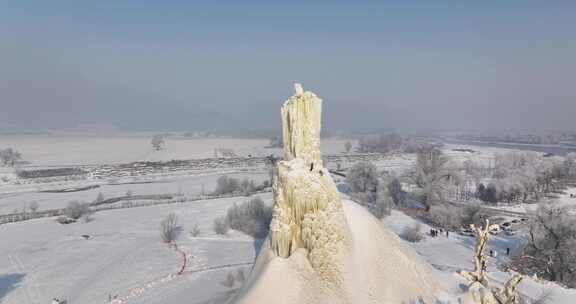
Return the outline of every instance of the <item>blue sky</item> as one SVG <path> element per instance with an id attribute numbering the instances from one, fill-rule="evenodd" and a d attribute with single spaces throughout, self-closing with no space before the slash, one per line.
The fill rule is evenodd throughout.
<path id="1" fill-rule="evenodd" d="M 328 129 L 369 130 L 392 128 L 402 131 L 441 129 L 464 130 L 537 130 L 576 129 L 576 58 L 576 1 L 205 1 L 7 1 L 0 4 L 0 127 L 37 128 L 64 128 L 87 123 L 111 124 L 126 129 L 273 129 L 278 127 L 279 106 L 291 92 L 291 82 L 299 81 L 325 99 L 325 121 Z"/>

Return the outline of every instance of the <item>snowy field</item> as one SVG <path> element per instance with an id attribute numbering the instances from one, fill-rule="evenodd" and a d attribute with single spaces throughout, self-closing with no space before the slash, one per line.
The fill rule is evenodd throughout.
<path id="1" fill-rule="evenodd" d="M 177 159 L 213 158 L 217 149 L 231 149 L 238 157 L 256 156 L 281 155 L 281 149 L 275 148 L 266 148 L 270 141 L 263 139 L 207 138 L 190 138 L 178 136 L 168 136 L 165 140 L 167 149 L 155 152 L 150 143 L 154 134 L 142 133 L 130 134 L 106 135 L 76 134 L 32 135 L 0 135 L 0 148 L 12 147 L 22 153 L 24 160 L 31 163 L 27 166 L 57 166 L 62 167 L 67 166 L 124 163 L 136 161 L 165 161 Z M 327 139 L 322 141 L 322 151 L 326 154 L 336 154 L 343 153 L 346 140 L 342 139 Z"/>
<path id="2" fill-rule="evenodd" d="M 54 296 L 68 299 L 69 303 L 104 303 L 110 294 L 117 295 L 119 299 L 130 298 L 132 303 L 169 303 L 170 296 L 179 297 L 186 293 L 194 296 L 189 303 L 201 303 L 226 294 L 229 290 L 220 284 L 225 278 L 228 271 L 250 266 L 255 256 L 255 244 L 252 238 L 234 231 L 227 236 L 216 236 L 212 229 L 213 219 L 225 214 L 225 210 L 235 202 L 242 202 L 248 198 L 210 200 L 172 205 L 136 208 L 98 212 L 92 222 L 60 225 L 51 218 L 41 219 L 1 226 L 0 232 L 0 251 L 5 258 L 0 260 L 1 303 L 45 303 Z M 182 262 L 181 256 L 161 242 L 158 229 L 160 221 L 171 212 L 176 213 L 183 230 L 177 242 L 182 250 L 186 252 L 190 260 L 184 275 L 176 278 L 170 276 L 178 271 Z M 192 237 L 189 232 L 196 223 L 202 231 L 198 237 Z M 228 264 L 241 264 L 237 266 L 224 267 L 213 271 L 202 269 Z M 270 194 L 260 196 L 270 203 Z M 84 239 L 81 235 L 89 235 L 90 239 Z"/>
<path id="3" fill-rule="evenodd" d="M 52 218 L 43 218 L 0 226 L 0 304 L 44 304 L 54 297 L 66 298 L 69 304 L 109 303 L 109 297 L 116 297 L 116 303 L 209 304 L 224 303 L 240 285 L 229 287 L 222 285 L 228 274 L 243 270 L 248 275 L 260 244 L 247 235 L 233 230 L 226 236 L 216 235 L 213 230 L 213 219 L 224 215 L 228 206 L 250 199 L 244 196 L 96 212 L 92 222 L 61 225 Z M 266 140 L 244 139 L 195 139 L 172 137 L 167 138 L 166 150 L 154 152 L 150 145 L 151 134 L 107 136 L 68 135 L 57 136 L 0 136 L 0 147 L 12 147 L 23 153 L 26 168 L 75 166 L 178 159 L 213 158 L 215 149 L 233 149 L 238 156 L 251 156 L 281 155 L 280 149 L 268 149 Z M 267 171 L 241 172 L 233 170 L 214 170 L 209 172 L 188 172 L 156 176 L 151 183 L 135 183 L 104 180 L 98 181 L 98 188 L 75 192 L 59 193 L 42 192 L 47 189 L 59 189 L 81 184 L 74 181 L 57 183 L 46 186 L 13 183 L 9 185 L 0 183 L 0 214 L 21 210 L 34 202 L 39 203 L 39 210 L 61 208 L 73 200 L 92 202 L 101 193 L 107 198 L 122 196 L 131 191 L 133 195 L 180 194 L 190 196 L 212 192 L 218 178 L 224 174 L 241 179 L 248 178 L 260 183 L 268 178 Z M 425 238 L 422 242 L 409 244 L 437 269 L 454 294 L 462 293 L 459 284 L 465 283 L 454 271 L 472 268 L 473 238 L 452 233 L 449 237 Z M 176 275 L 182 264 L 182 255 L 161 242 L 159 234 L 159 222 L 170 212 L 176 213 L 183 230 L 177 241 L 180 250 L 186 253 L 188 262 L 182 275 Z M 507 149 L 461 145 L 446 145 L 443 149 L 448 156 L 459 161 L 470 159 L 489 164 L 495 154 L 512 151 Z M 521 284 L 521 292 L 534 299 L 549 289 L 553 291 L 553 303 L 575 303 L 576 292 L 551 284 L 529 279 Z M 506 261 L 505 248 L 518 248 L 518 240 L 513 236 L 500 236 L 492 238 L 489 247 L 501 253 L 490 261 L 489 273 L 495 282 L 503 282 L 507 276 L 496 266 Z M 401 173 L 414 163 L 414 155 L 395 155 L 377 162 L 379 169 Z M 398 234 L 415 220 L 395 210 L 383 223 Z M 323 153 L 328 154 L 343 154 L 345 139 L 323 140 Z M 576 193 L 576 189 L 570 189 L 558 198 L 561 204 L 576 204 L 576 200 L 567 193 Z M 271 193 L 259 194 L 268 204 L 272 202 Z M 525 212 L 530 206 L 516 206 L 510 211 Z M 200 229 L 198 237 L 190 234 L 196 223 Z M 471 149 L 475 152 L 454 151 L 454 149 Z M 423 224 L 422 231 L 427 232 L 430 228 Z M 11 174 L 4 167 L 0 173 Z M 327 164 L 332 169 L 337 164 Z M 343 178 L 334 176 L 337 182 Z"/>
<path id="4" fill-rule="evenodd" d="M 0 214 L 12 213 L 15 210 L 21 210 L 26 209 L 30 206 L 31 202 L 37 202 L 40 210 L 59 208 L 65 207 L 70 201 L 93 202 L 101 192 L 105 199 L 106 198 L 125 196 L 128 191 L 131 191 L 133 195 L 176 194 L 181 194 L 187 196 L 192 196 L 213 191 L 217 179 L 224 173 L 210 173 L 176 178 L 169 178 L 149 183 L 102 184 L 97 188 L 77 192 L 61 193 L 40 192 L 34 191 L 6 193 L 0 193 Z M 264 173 L 238 174 L 226 174 L 231 177 L 242 179 L 247 178 L 253 180 L 258 184 L 267 179 L 268 175 Z"/>

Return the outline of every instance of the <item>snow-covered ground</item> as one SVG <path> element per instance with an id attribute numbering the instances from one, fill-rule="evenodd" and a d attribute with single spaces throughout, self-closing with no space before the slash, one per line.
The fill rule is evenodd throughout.
<path id="1" fill-rule="evenodd" d="M 41 219 L 1 226 L 0 233 L 0 251 L 5 258 L 0 260 L 0 281 L 3 285 L 0 291 L 0 303 L 45 303 L 49 298 L 57 296 L 68 299 L 69 303 L 105 303 L 109 295 L 116 296 L 125 303 L 222 303 L 238 286 L 230 288 L 222 284 L 228 274 L 244 269 L 247 276 L 259 245 L 252 238 L 233 230 L 226 236 L 216 235 L 212 229 L 213 219 L 224 214 L 227 206 L 249 198 L 229 198 L 170 205 L 126 209 L 98 212 L 92 222 L 63 225 L 58 224 L 51 218 Z M 447 239 L 444 235 L 434 238 L 427 236 L 422 242 L 409 244 L 440 272 L 455 295 L 462 292 L 459 285 L 466 282 L 453 272 L 460 269 L 472 269 L 473 238 L 451 233 Z M 183 230 L 178 240 L 179 248 L 187 253 L 189 262 L 183 275 L 174 276 L 181 265 L 181 256 L 160 241 L 158 226 L 161 219 L 171 212 L 176 213 Z M 556 285 L 527 279 L 521 286 L 522 293 L 535 298 L 549 289 L 553 291 L 553 303 L 572 303 L 576 297 L 576 291 L 564 289 Z M 508 277 L 495 266 L 506 261 L 505 248 L 518 246 L 516 240 L 502 236 L 492 237 L 488 247 L 499 252 L 497 258 L 490 258 L 489 274 L 495 282 L 502 282 Z M 411 225 L 416 221 L 396 210 L 383 223 L 395 232 L 400 233 L 404 227 Z M 191 236 L 190 231 L 196 223 L 202 231 L 198 237 Z M 264 201 L 271 202 L 271 194 L 263 194 Z M 423 234 L 431 228 L 422 224 Z M 89 235 L 90 239 L 84 239 L 81 235 Z"/>
<path id="2" fill-rule="evenodd" d="M 222 284 L 228 273 L 244 269 L 247 277 L 258 247 L 252 238 L 233 230 L 226 236 L 215 235 L 212 227 L 214 218 L 224 215 L 226 208 L 235 202 L 241 202 L 249 198 L 239 197 L 96 212 L 93 222 L 64 225 L 57 224 L 54 218 L 43 218 L 0 226 L 0 303 L 15 304 L 45 304 L 53 297 L 67 298 L 69 304 L 82 303 L 106 303 L 109 296 L 117 296 L 117 303 L 162 303 L 169 304 L 192 303 L 222 303 L 240 286 L 227 287 Z M 164 160 L 214 157 L 214 149 L 233 149 L 238 156 L 261 156 L 281 153 L 280 149 L 268 149 L 266 140 L 242 139 L 192 139 L 177 137 L 168 137 L 166 151 L 153 152 L 150 146 L 151 135 L 92 136 L 65 135 L 59 136 L 0 136 L 0 147 L 12 147 L 22 152 L 28 168 L 38 167 L 121 163 L 144 160 Z M 4 186 L 0 183 L 0 214 L 20 210 L 34 201 L 39 203 L 39 210 L 64 207 L 71 200 L 90 202 L 101 192 L 105 198 L 123 196 L 129 190 L 135 195 L 180 193 L 190 196 L 213 191 L 217 178 L 224 174 L 240 178 L 250 178 L 258 183 L 268 178 L 266 171 L 240 172 L 220 170 L 207 172 L 188 172 L 154 177 L 153 183 L 118 183 L 113 180 L 98 181 L 99 188 L 76 192 L 60 193 L 40 192 L 45 188 L 31 184 L 12 184 Z M 465 282 L 453 271 L 464 268 L 471 269 L 473 241 L 470 237 L 450 234 L 450 237 L 425 238 L 422 242 L 409 244 L 430 263 L 436 267 L 455 295 L 462 292 L 459 285 Z M 182 256 L 161 242 L 158 227 L 161 220 L 170 212 L 176 213 L 183 230 L 178 240 L 179 248 L 188 254 L 189 262 L 183 275 L 175 276 L 182 262 Z M 446 145 L 443 150 L 451 157 L 462 161 L 468 159 L 489 163 L 495 153 L 510 151 L 506 149 L 460 145 Z M 547 289 L 554 290 L 554 300 L 550 303 L 576 303 L 576 292 L 549 284 L 528 279 L 520 285 L 522 293 L 534 298 Z M 495 266 L 506 261 L 505 252 L 508 247 L 515 251 L 518 245 L 516 238 L 502 235 L 491 239 L 489 246 L 499 252 L 498 258 L 490 261 L 490 275 L 496 282 L 503 282 L 507 276 Z M 382 170 L 400 172 L 410 167 L 414 160 L 414 155 L 397 155 L 380 161 L 376 165 Z M 395 211 L 384 223 L 399 234 L 405 226 L 413 224 L 414 219 Z M 345 140 L 323 140 L 324 154 L 343 154 Z M 576 198 L 570 198 L 568 193 L 576 193 L 576 189 L 570 189 L 558 198 L 561 204 L 576 206 Z M 78 185 L 74 180 L 49 185 L 50 190 Z M 198 237 L 192 237 L 190 232 L 196 223 L 202 231 Z M 512 211 L 525 212 L 530 206 L 505 207 Z M 267 203 L 271 203 L 271 194 L 261 194 Z M 11 175 L 10 169 L 2 168 L 0 174 Z M 473 153 L 452 149 L 473 149 Z M 425 232 L 431 229 L 423 224 L 421 229 Z M 332 169 L 338 164 L 327 164 Z"/>
<path id="3" fill-rule="evenodd" d="M 424 240 L 417 243 L 409 243 L 412 247 L 437 269 L 445 274 L 444 278 L 454 287 L 452 293 L 457 294 L 462 292 L 458 285 L 467 283 L 458 275 L 454 273 L 459 270 L 474 270 L 473 260 L 475 241 L 474 237 L 464 236 L 451 232 L 447 238 L 444 233 L 436 237 L 431 237 L 429 233 L 431 227 L 421 222 L 421 231 L 425 236 Z M 486 249 L 496 252 L 495 257 L 490 257 L 488 263 L 488 274 L 493 283 L 502 284 L 510 278 L 510 274 L 500 270 L 499 266 L 507 263 L 506 249 L 510 248 L 513 253 L 519 246 L 519 241 L 516 236 L 505 236 L 502 232 L 499 236 L 491 236 Z M 571 304 L 576 302 L 576 290 L 564 288 L 556 284 L 530 278 L 525 278 L 519 287 L 522 294 L 534 300 L 549 291 L 553 292 L 549 303 L 560 304 Z M 402 232 L 404 228 L 413 226 L 418 221 L 396 210 L 383 221 L 385 225 L 398 234 Z"/>
<path id="4" fill-rule="evenodd" d="M 576 187 L 569 187 L 559 194 L 556 194 L 554 198 L 551 199 L 551 202 L 559 206 L 566 207 L 570 209 L 576 209 Z M 510 205 L 508 204 L 502 203 L 495 207 L 502 210 L 524 213 L 536 210 L 539 204 L 533 203 L 519 203 Z M 569 197 L 571 193 L 574 197 Z"/>
<path id="5" fill-rule="evenodd" d="M 92 222 L 59 225 L 52 217 L 0 226 L 0 251 L 5 258 L 0 260 L 0 302 L 18 304 L 45 303 L 54 296 L 68 299 L 68 303 L 104 303 L 109 294 L 117 295 L 119 299 L 130 298 L 132 303 L 168 303 L 166 299 L 186 293 L 195 296 L 187 303 L 200 303 L 226 294 L 229 290 L 220 284 L 225 278 L 228 271 L 250 266 L 255 256 L 256 245 L 254 239 L 232 230 L 227 237 L 214 234 L 212 227 L 214 218 L 224 215 L 226 208 L 237 202 L 241 202 L 249 198 L 229 198 L 168 205 L 125 209 L 97 212 Z M 161 242 L 158 226 L 161 220 L 171 212 L 175 213 L 183 229 L 178 242 L 180 248 L 188 254 L 189 262 L 184 275 L 176 278 L 169 277 L 178 271 L 182 261 L 181 256 Z M 198 237 L 192 237 L 190 232 L 196 223 L 202 231 Z M 207 267 L 231 265 L 235 265 L 210 271 Z M 263 194 L 262 198 L 270 202 L 271 194 Z M 82 235 L 89 235 L 90 239 L 84 239 Z"/>
<path id="6" fill-rule="evenodd" d="M 213 158 L 217 149 L 229 149 L 241 157 L 253 156 L 280 155 L 282 150 L 278 148 L 266 148 L 270 141 L 263 139 L 209 138 L 189 138 L 178 136 L 170 136 L 165 139 L 165 149 L 160 151 L 154 151 L 150 143 L 154 134 L 142 133 L 133 134 L 100 135 L 88 134 L 59 134 L 37 135 L 0 135 L 0 148 L 10 147 L 22 153 L 23 159 L 31 164 L 28 166 L 67 166 L 124 163 L 136 161 L 165 161 L 177 159 Z M 322 143 L 322 150 L 326 154 L 338 154 L 344 152 L 346 139 L 324 139 Z"/>

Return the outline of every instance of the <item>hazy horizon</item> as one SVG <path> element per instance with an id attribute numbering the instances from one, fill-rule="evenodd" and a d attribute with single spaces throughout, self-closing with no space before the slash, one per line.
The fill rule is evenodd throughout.
<path id="1" fill-rule="evenodd" d="M 0 93 L 0 129 L 21 130 L 59 129 L 92 124 L 115 126 L 123 130 L 273 130 L 279 128 L 279 106 L 292 92 L 292 82 L 299 82 L 323 98 L 325 127 L 330 130 L 366 131 L 384 129 L 410 132 L 428 130 L 523 131 L 576 130 L 576 58 L 576 2 L 560 1 L 555 3 L 538 1 L 465 3 L 452 1 L 386 3 L 308 2 L 275 3 L 262 1 L 249 1 L 240 3 L 167 1 L 152 3 L 139 1 L 53 2 L 20 0 L 3 2 L 0 6 Z"/>

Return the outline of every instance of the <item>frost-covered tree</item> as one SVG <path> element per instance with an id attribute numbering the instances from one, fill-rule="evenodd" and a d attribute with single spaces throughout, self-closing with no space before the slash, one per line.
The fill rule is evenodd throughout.
<path id="1" fill-rule="evenodd" d="M 374 164 L 367 162 L 361 162 L 354 165 L 348 172 L 346 176 L 346 182 L 348 185 L 350 190 L 349 194 L 354 200 L 368 208 L 369 211 L 375 216 L 380 219 L 390 214 L 390 210 L 394 204 L 394 198 L 390 192 L 389 181 L 390 180 L 380 176 Z"/>
<path id="2" fill-rule="evenodd" d="M 511 153 L 496 154 L 494 157 L 494 166 L 490 175 L 486 176 L 489 182 L 484 182 L 478 185 L 476 193 L 481 200 L 492 203 L 497 202 L 525 202 L 529 200 L 538 200 L 547 193 L 558 190 L 576 177 L 570 174 L 576 173 L 576 159 L 570 154 L 565 157 L 543 157 L 539 154 L 534 152 L 509 152 Z"/>
<path id="3" fill-rule="evenodd" d="M 105 199 L 105 198 L 102 192 L 99 192 L 95 200 L 95 203 L 100 204 L 98 203 L 102 203 Z"/>
<path id="4" fill-rule="evenodd" d="M 22 157 L 21 153 L 11 148 L 6 148 L 8 149 L 0 150 L 0 161 L 1 161 L 3 165 L 12 167 L 16 165 L 22 158 Z"/>
<path id="5" fill-rule="evenodd" d="M 228 232 L 230 227 L 226 217 L 220 217 L 215 219 L 213 225 L 213 229 L 216 234 L 222 235 L 226 235 Z"/>
<path id="6" fill-rule="evenodd" d="M 38 202 L 34 201 L 32 201 L 29 205 L 28 207 L 34 215 L 37 211 L 39 207 L 39 206 Z"/>
<path id="7" fill-rule="evenodd" d="M 402 148 L 403 140 L 399 135 L 395 134 L 381 134 L 374 136 L 366 136 L 361 138 L 358 142 L 358 148 L 359 152 L 366 153 L 386 153 L 400 150 Z"/>
<path id="8" fill-rule="evenodd" d="M 375 193 L 377 189 L 379 175 L 377 169 L 375 165 L 369 162 L 360 162 L 352 166 L 347 173 L 346 178 L 346 182 L 350 188 L 351 193 Z"/>
<path id="9" fill-rule="evenodd" d="M 431 206 L 444 201 L 446 193 L 448 190 L 449 182 L 455 180 L 455 174 L 448 165 L 448 160 L 438 148 L 431 146 L 425 146 L 417 152 L 416 162 L 411 173 L 412 180 L 417 187 L 420 188 L 420 197 L 427 210 L 429 210 Z"/>
<path id="10" fill-rule="evenodd" d="M 394 204 L 393 199 L 389 192 L 387 185 L 384 183 L 379 183 L 376 195 L 376 199 L 373 205 L 369 208 L 373 215 L 380 219 L 381 219 L 390 214 L 393 204 Z"/>
<path id="11" fill-rule="evenodd" d="M 226 220 L 230 227 L 231 228 L 245 233 L 257 239 L 264 239 L 268 234 L 269 227 L 272 217 L 272 207 L 265 204 L 261 198 L 257 197 L 238 205 L 235 204 L 227 209 Z"/>
<path id="12" fill-rule="evenodd" d="M 409 242 L 418 242 L 422 240 L 423 236 L 421 232 L 421 224 L 417 221 L 414 225 L 406 226 L 402 231 L 399 236 L 403 239 Z"/>
<path id="13" fill-rule="evenodd" d="M 165 142 L 164 135 L 159 134 L 154 136 L 151 141 L 151 144 L 154 150 L 159 151 L 164 149 L 165 147 Z"/>
<path id="14" fill-rule="evenodd" d="M 238 191 L 240 183 L 238 179 L 229 177 L 225 175 L 223 175 L 217 179 L 217 183 L 216 187 L 214 191 L 214 194 L 219 195 L 226 194 L 230 194 Z"/>
<path id="15" fill-rule="evenodd" d="M 557 205 L 552 202 L 546 203 L 541 203 L 537 209 L 529 213 L 529 223 L 527 236 L 520 255 L 514 258 L 513 264 L 517 270 L 531 275 L 536 273 L 539 277 L 559 282 L 573 288 L 576 287 L 576 220 L 567 207 Z"/>
<path id="16" fill-rule="evenodd" d="M 566 176 L 570 178 L 575 179 L 576 177 L 576 153 L 572 152 L 572 153 L 567 154 L 564 159 L 564 163 L 563 163 Z"/>
<path id="17" fill-rule="evenodd" d="M 462 227 L 462 213 L 461 209 L 450 205 L 439 204 L 430 207 L 427 218 L 433 223 L 438 226 L 443 227 L 447 229 L 454 230 L 458 229 Z"/>
<path id="18" fill-rule="evenodd" d="M 351 150 L 352 146 L 351 142 L 347 141 L 345 144 L 345 149 L 346 153 L 349 153 Z"/>
<path id="19" fill-rule="evenodd" d="M 400 205 L 403 203 L 404 197 L 404 191 L 402 188 L 402 184 L 398 178 L 394 176 L 392 177 L 391 177 L 387 184 L 387 190 L 395 205 Z"/>
<path id="20" fill-rule="evenodd" d="M 473 271 L 460 271 L 460 274 L 470 282 L 468 289 L 475 303 L 480 304 L 518 304 L 520 299 L 517 289 L 518 284 L 522 281 L 523 277 L 519 275 L 514 276 L 504 283 L 504 288 L 492 287 L 490 283 L 486 272 L 488 259 L 484 252 L 489 239 L 491 232 L 497 230 L 497 225 L 491 225 L 486 219 L 484 226 L 471 225 L 470 227 L 476 236 L 476 244 L 474 254 L 474 261 L 475 267 Z"/>

